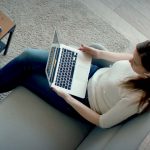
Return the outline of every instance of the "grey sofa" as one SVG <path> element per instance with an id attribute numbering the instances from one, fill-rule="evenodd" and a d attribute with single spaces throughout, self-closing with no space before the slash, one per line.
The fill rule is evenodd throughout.
<path id="1" fill-rule="evenodd" d="M 49 105 L 44 101 L 36 95 L 24 87 L 20 86 L 13 90 L 9 96 L 0 104 L 0 150 L 137 150 L 149 132 L 150 130 L 150 112 L 148 112 L 132 119 L 124 122 L 118 125 L 108 129 L 104 129 L 93 126 L 76 120 L 72 118 L 65 115 Z M 92 63 L 97 63 L 95 59 Z"/>
<path id="2" fill-rule="evenodd" d="M 42 100 L 37 96 L 25 88 L 23 87 L 17 87 L 0 105 L 0 150 L 76 150 L 74 149 L 81 150 L 137 150 L 141 143 L 149 132 L 150 128 L 150 114 L 149 112 L 142 115 L 134 118 L 126 122 L 111 128 L 107 129 L 103 129 L 96 127 L 92 127 L 89 125 L 80 122 L 63 114 L 52 107 Z"/>

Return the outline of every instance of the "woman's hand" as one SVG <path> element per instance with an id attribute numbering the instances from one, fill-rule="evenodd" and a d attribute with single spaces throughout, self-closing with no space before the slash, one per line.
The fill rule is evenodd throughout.
<path id="1" fill-rule="evenodd" d="M 69 94 L 63 91 L 58 87 L 57 87 L 54 85 L 52 85 L 52 88 L 55 93 L 56 91 L 56 94 L 63 98 L 63 99 L 67 101 L 71 98 L 73 97 Z"/>
<path id="2" fill-rule="evenodd" d="M 99 58 L 100 56 L 99 57 L 100 53 L 100 50 L 90 47 L 86 46 L 82 44 L 81 45 L 79 49 L 80 50 L 90 55 L 94 58 Z"/>
<path id="3" fill-rule="evenodd" d="M 79 49 L 80 50 L 84 52 L 85 52 L 93 57 L 93 58 L 100 59 L 109 60 L 107 61 L 115 62 L 121 60 L 130 60 L 133 56 L 133 54 L 129 53 L 127 53 L 113 52 L 109 51 L 99 50 L 91 47 L 85 46 L 84 47 L 83 43 Z"/>
<path id="4" fill-rule="evenodd" d="M 94 111 L 85 105 L 83 104 L 79 101 L 74 98 L 70 95 L 62 91 L 60 88 L 53 85 L 52 88 L 57 94 L 61 97 L 71 106 L 84 118 L 95 125 L 99 125 L 99 116 L 100 118 L 99 114 Z"/>

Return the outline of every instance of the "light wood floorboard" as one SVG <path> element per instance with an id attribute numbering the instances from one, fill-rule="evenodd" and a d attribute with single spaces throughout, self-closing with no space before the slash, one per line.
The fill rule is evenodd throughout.
<path id="1" fill-rule="evenodd" d="M 100 2 L 101 2 L 108 7 L 113 10 L 117 8 L 123 0 L 100 0 Z"/>
<path id="2" fill-rule="evenodd" d="M 132 0 L 125 0 L 127 1 L 122 1 L 121 4 L 113 11 L 116 13 L 127 22 L 131 25 L 137 30 L 143 34 L 145 36 L 150 39 L 150 21 L 149 17 L 150 18 L 148 14 L 150 14 L 150 6 L 145 0 L 145 4 L 143 0 L 141 4 L 141 1 L 136 0 L 130 1 Z M 147 8 L 146 6 L 147 4 Z M 148 8 L 149 6 L 149 10 Z"/>
<path id="3" fill-rule="evenodd" d="M 128 0 L 128 2 L 131 6 L 132 4 L 132 8 L 133 7 L 142 14 L 144 15 L 144 17 L 150 21 L 150 0 Z"/>
<path id="4" fill-rule="evenodd" d="M 131 43 L 132 47 L 131 48 L 135 47 L 135 43 L 136 44 L 147 39 L 149 39 L 149 31 L 147 31 L 149 27 L 149 21 L 146 17 L 146 13 L 149 11 L 150 7 L 150 6 L 147 6 L 145 12 L 141 13 L 144 9 L 147 4 L 147 3 L 140 6 L 141 5 L 141 1 L 140 0 L 133 0 L 133 2 L 128 2 L 131 0 L 79 0 L 82 2 L 98 16 L 105 21 L 110 25 L 117 31 L 127 38 Z M 141 10 L 139 11 L 138 12 L 139 6 Z M 141 20 L 138 18 L 142 17 L 142 19 Z M 145 1 L 147 0 L 142 0 L 142 2 Z M 134 9 L 134 13 L 133 11 Z"/>

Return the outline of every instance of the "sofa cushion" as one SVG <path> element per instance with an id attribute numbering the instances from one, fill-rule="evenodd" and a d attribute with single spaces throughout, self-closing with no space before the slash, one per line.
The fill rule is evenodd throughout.
<path id="1" fill-rule="evenodd" d="M 149 150 L 150 148 L 150 132 L 149 132 L 141 143 L 138 150 Z"/>
<path id="2" fill-rule="evenodd" d="M 106 129 L 98 128 L 98 127 L 91 131 L 89 134 L 77 149 L 78 150 L 104 150 L 105 148 L 114 136 L 118 131 L 120 127 L 121 126 L 115 126 L 117 127 Z"/>
<path id="3" fill-rule="evenodd" d="M 109 129 L 105 129 L 103 130 L 96 128 L 90 132 L 86 139 L 81 144 L 78 149 L 79 150 L 102 150 L 137 150 L 139 146 L 147 134 L 149 133 L 150 129 L 150 112 L 147 112 L 130 120 L 116 126 Z"/>
<path id="4" fill-rule="evenodd" d="M 30 91 L 23 87 L 17 87 L 0 105 L 0 149 L 3 150 L 64 150 L 72 150 L 76 148 L 89 132 L 91 128 L 89 125 L 85 124 L 67 116 L 58 111 L 49 105 L 34 94 L 30 92 Z"/>

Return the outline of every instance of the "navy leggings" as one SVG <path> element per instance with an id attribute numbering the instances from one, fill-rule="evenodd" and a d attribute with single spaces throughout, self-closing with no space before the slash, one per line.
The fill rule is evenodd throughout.
<path id="1" fill-rule="evenodd" d="M 9 91 L 15 88 L 20 85 L 22 85 L 28 89 L 36 94 L 49 104 L 56 108 L 62 112 L 70 116 L 72 116 L 81 120 L 85 121 L 75 110 L 60 97 L 50 88 L 45 74 L 45 69 L 48 56 L 48 51 L 44 50 L 34 49 L 29 49 L 25 51 L 22 54 L 15 58 L 2 68 L 0 70 L 0 93 Z M 90 79 L 92 76 L 96 71 L 96 70 L 100 68 L 92 64 L 89 76 Z M 89 105 L 88 98 L 80 99 L 82 98 L 74 97 L 84 104 L 89 107 Z"/>

